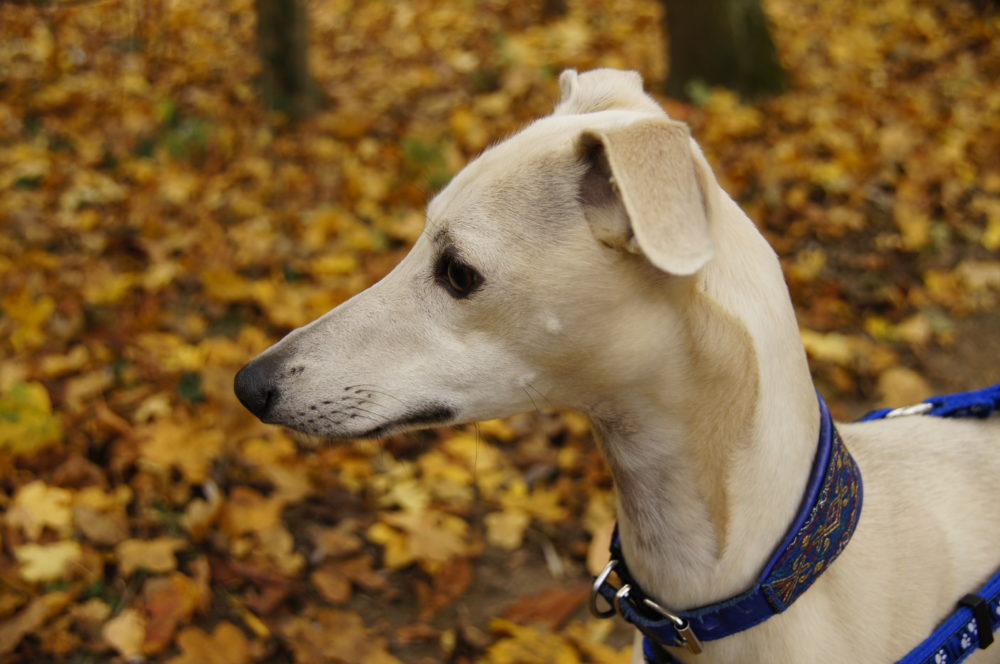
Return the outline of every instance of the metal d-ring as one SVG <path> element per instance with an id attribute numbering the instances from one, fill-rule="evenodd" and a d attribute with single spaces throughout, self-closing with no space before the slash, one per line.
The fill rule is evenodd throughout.
<path id="1" fill-rule="evenodd" d="M 609 618 L 616 614 L 616 610 L 614 605 L 603 611 L 598 608 L 597 604 L 597 600 L 600 595 L 600 590 L 619 562 L 613 558 L 607 564 L 599 575 L 596 577 L 592 586 L 589 601 L 589 608 L 591 613 L 596 617 L 602 619 Z"/>

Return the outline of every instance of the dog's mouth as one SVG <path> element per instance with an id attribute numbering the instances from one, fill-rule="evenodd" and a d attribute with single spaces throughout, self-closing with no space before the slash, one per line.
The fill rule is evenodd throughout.
<path id="1" fill-rule="evenodd" d="M 377 438 L 393 433 L 414 429 L 435 426 L 441 426 L 452 423 L 455 417 L 455 411 L 449 406 L 442 404 L 431 404 L 403 417 L 371 428 L 361 433 L 352 435 L 351 437 L 360 438 Z"/>

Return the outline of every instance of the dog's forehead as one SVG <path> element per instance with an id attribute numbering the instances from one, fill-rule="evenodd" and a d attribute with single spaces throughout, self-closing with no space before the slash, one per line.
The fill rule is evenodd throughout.
<path id="1" fill-rule="evenodd" d="M 580 136 L 584 131 L 619 127 L 651 116 L 647 113 L 631 111 L 612 110 L 578 115 L 553 115 L 538 120 L 512 136 L 488 149 L 462 169 L 427 207 L 427 230 L 433 237 L 448 229 L 474 231 L 483 223 L 503 223 L 503 219 L 517 219 L 527 223 L 534 218 L 551 218 L 564 208 L 576 203 L 578 178 L 582 175 L 582 166 L 576 150 Z"/>

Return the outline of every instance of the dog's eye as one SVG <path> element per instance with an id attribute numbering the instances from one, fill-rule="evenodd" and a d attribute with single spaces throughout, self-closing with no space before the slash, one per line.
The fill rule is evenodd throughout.
<path id="1" fill-rule="evenodd" d="M 482 276 L 473 268 L 461 262 L 451 252 L 446 251 L 439 259 L 435 267 L 435 279 L 453 297 L 457 299 L 467 298 L 479 288 L 483 282 Z"/>

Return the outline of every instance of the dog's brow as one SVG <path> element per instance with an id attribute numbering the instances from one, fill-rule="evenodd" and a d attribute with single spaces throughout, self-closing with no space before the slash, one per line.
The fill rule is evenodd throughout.
<path id="1" fill-rule="evenodd" d="M 433 243 L 440 245 L 447 245 L 454 244 L 451 235 L 448 230 L 445 228 L 438 231 L 433 237 Z"/>

